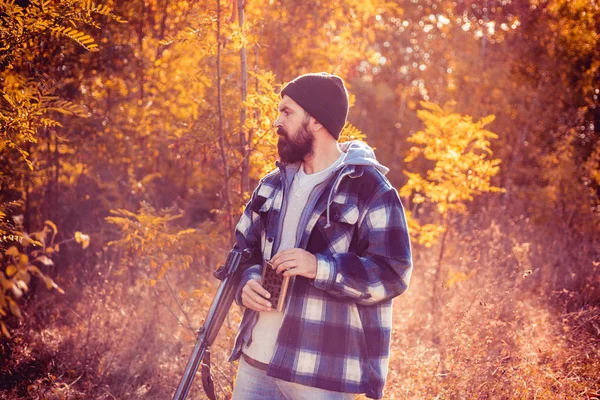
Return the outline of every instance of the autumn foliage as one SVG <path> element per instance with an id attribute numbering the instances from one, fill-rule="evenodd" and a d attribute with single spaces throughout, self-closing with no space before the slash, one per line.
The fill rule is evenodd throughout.
<path id="1" fill-rule="evenodd" d="M 341 140 L 365 140 L 375 148 L 406 208 L 413 244 L 415 271 L 410 289 L 396 300 L 392 355 L 385 399 L 457 398 L 529 398 L 533 399 L 598 398 L 600 389 L 600 7 L 595 1 L 540 0 L 254 1 L 183 1 L 0 0 L 0 399 L 163 399 L 172 397 L 218 283 L 212 275 L 231 247 L 233 227 L 258 180 L 275 166 L 277 136 L 273 129 L 281 85 L 303 72 L 322 71 L 340 74 L 348 84 L 352 106 Z M 219 398 L 230 398 L 237 364 L 226 362 L 242 311 L 235 305 L 213 349 L 213 373 Z M 199 378 L 189 398 L 204 398 Z"/>

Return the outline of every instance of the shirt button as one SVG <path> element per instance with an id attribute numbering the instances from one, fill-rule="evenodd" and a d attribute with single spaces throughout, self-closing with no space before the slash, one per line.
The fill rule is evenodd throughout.
<path id="1" fill-rule="evenodd" d="M 271 237 L 270 237 L 267 239 L 269 243 L 272 243 L 273 242 L 273 238 Z"/>

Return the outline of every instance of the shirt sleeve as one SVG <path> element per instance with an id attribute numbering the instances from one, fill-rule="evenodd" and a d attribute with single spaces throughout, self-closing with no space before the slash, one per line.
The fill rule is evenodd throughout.
<path id="1" fill-rule="evenodd" d="M 367 207 L 363 218 L 358 221 L 358 228 L 359 241 L 367 244 L 366 249 L 358 254 L 349 252 L 330 255 L 317 254 L 317 272 L 313 283 L 315 287 L 326 291 L 335 297 L 342 298 L 364 305 L 372 305 L 402 294 L 408 288 L 412 271 L 412 253 L 404 209 L 396 190 L 390 188 L 372 199 Z"/>
<path id="2" fill-rule="evenodd" d="M 260 187 L 260 183 L 246 205 L 235 230 L 236 242 L 236 246 L 240 249 L 247 249 L 251 250 L 251 256 L 247 259 L 240 266 L 243 272 L 236 291 L 235 300 L 241 307 L 241 292 L 246 283 L 252 279 L 260 279 L 261 275 L 262 255 L 261 243 L 262 227 L 262 223 L 258 211 L 261 205 L 261 198 L 264 203 L 264 198 L 257 196 Z"/>

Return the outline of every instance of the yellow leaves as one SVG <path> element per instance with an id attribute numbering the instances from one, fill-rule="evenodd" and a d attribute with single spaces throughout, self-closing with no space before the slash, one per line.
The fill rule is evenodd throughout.
<path id="1" fill-rule="evenodd" d="M 40 120 L 41 124 L 45 127 L 63 127 L 63 125 L 59 122 L 49 118 L 41 118 Z"/>
<path id="2" fill-rule="evenodd" d="M 64 36 L 69 38 L 79 43 L 83 47 L 90 51 L 98 51 L 98 45 L 95 43 L 93 38 L 85 33 L 69 27 L 61 26 L 55 26 L 50 29 L 55 35 L 60 36 Z"/>
<path id="3" fill-rule="evenodd" d="M 43 98 L 43 105 L 42 112 L 54 111 L 58 112 L 62 114 L 70 115 L 74 115 L 80 117 L 87 118 L 88 114 L 86 109 L 80 105 L 75 104 L 69 101 L 57 99 L 51 99 Z"/>
<path id="4" fill-rule="evenodd" d="M 13 315 L 14 315 L 18 318 L 22 318 L 22 315 L 19 307 L 15 301 L 10 297 L 6 297 L 9 307 L 9 309 Z"/>
<path id="5" fill-rule="evenodd" d="M 18 256 L 19 254 L 19 252 L 16 246 L 11 246 L 5 253 L 5 255 L 10 256 Z"/>
<path id="6" fill-rule="evenodd" d="M 511 249 L 514 256 L 519 265 L 528 265 L 529 262 L 530 244 L 526 242 L 524 243 L 515 243 Z"/>
<path id="7" fill-rule="evenodd" d="M 446 103 L 444 107 L 428 102 L 420 102 L 423 109 L 416 112 L 426 127 L 412 135 L 408 140 L 416 145 L 411 148 L 405 162 L 410 163 L 420 156 L 435 162 L 435 166 L 426 172 L 424 178 L 421 174 L 404 172 L 410 178 L 405 186 L 399 190 L 402 196 L 417 194 L 416 203 L 423 203 L 425 199 L 435 204 L 440 214 L 444 215 L 451 210 L 463 213 L 466 209 L 464 203 L 473 200 L 474 196 L 487 192 L 496 192 L 502 189 L 491 186 L 490 179 L 498 173 L 500 160 L 487 158 L 492 154 L 489 139 L 496 138 L 495 134 L 482 128 L 494 121 L 495 116 L 489 115 L 476 122 L 469 116 L 461 115 L 453 112 L 454 102 Z"/>
<path id="8" fill-rule="evenodd" d="M 148 275 L 147 283 L 152 286 L 170 270 L 175 268 L 186 269 L 190 267 L 195 259 L 194 254 L 198 253 L 203 254 L 209 253 L 215 250 L 209 241 L 201 240 L 208 236 L 202 229 L 182 228 L 174 225 L 174 221 L 181 218 L 181 214 L 176 214 L 176 208 L 158 211 L 145 202 L 142 206 L 136 214 L 126 210 L 111 210 L 111 214 L 126 215 L 128 217 L 106 217 L 108 222 L 116 225 L 120 231 L 120 237 L 109 244 L 122 250 L 125 258 L 125 264 L 134 265 L 144 269 Z"/>
<path id="9" fill-rule="evenodd" d="M 48 11 L 49 5 L 51 4 L 51 0 L 43 0 L 39 1 L 33 1 L 33 4 L 39 3 L 37 4 L 40 6 L 41 10 L 45 12 Z"/>
<path id="10" fill-rule="evenodd" d="M 18 318 L 22 318 L 21 310 L 17 302 L 29 288 L 32 274 L 43 280 L 48 289 L 54 289 L 64 295 L 64 291 L 52 279 L 44 274 L 35 264 L 42 266 L 48 266 L 53 265 L 53 261 L 47 256 L 59 250 L 58 244 L 53 244 L 53 239 L 58 230 L 55 224 L 50 220 L 44 222 L 44 228 L 39 232 L 32 233 L 30 237 L 27 233 L 15 233 L 16 237 L 22 238 L 21 242 L 22 250 L 17 246 L 11 246 L 3 253 L 7 264 L 5 271 L 0 271 L 0 319 L 12 314 Z M 0 325 L 3 336 L 11 337 L 7 328 L 1 320 Z M 52 238 L 48 246 L 44 244 L 47 233 L 52 231 Z M 32 244 L 40 247 L 26 251 Z M 40 239 L 35 241 L 32 237 Z M 0 220 L 0 231 L 2 226 Z"/>
<path id="11" fill-rule="evenodd" d="M 0 320 L 0 327 L 2 332 L 6 338 L 10 339 L 11 337 L 7 328 L 3 321 Z M 0 311 L 2 311 L 1 308 Z"/>
<path id="12" fill-rule="evenodd" d="M 244 103 L 247 117 L 244 126 L 244 131 L 253 133 L 251 146 L 253 150 L 250 156 L 252 175 L 256 177 L 260 176 L 272 169 L 276 158 L 276 144 L 277 140 L 275 131 L 271 123 L 277 119 L 277 109 L 280 97 L 277 93 L 278 86 L 276 83 L 276 77 L 272 72 L 266 71 L 255 72 L 249 71 L 249 81 L 254 81 L 254 84 L 250 85 L 247 97 Z"/>
<path id="13" fill-rule="evenodd" d="M 57 234 L 58 230 L 56 226 L 52 221 L 48 220 L 44 221 L 44 224 L 49 226 L 52 230 L 53 234 L 53 237 Z"/>
<path id="14" fill-rule="evenodd" d="M 407 157 L 405 157 L 405 162 L 409 163 L 416 159 L 418 157 L 423 153 L 423 150 L 419 147 L 415 146 L 413 146 L 409 149 L 409 153 Z M 410 142 L 410 137 L 409 140 Z"/>
<path id="15" fill-rule="evenodd" d="M 14 283 L 13 290 L 15 286 L 20 290 L 25 291 L 29 290 L 26 282 L 22 280 L 16 280 Z"/>
<path id="16" fill-rule="evenodd" d="M 83 8 L 90 11 L 93 11 L 99 14 L 107 16 L 113 16 L 116 21 L 123 23 L 128 21 L 122 19 L 118 17 L 113 14 L 111 8 L 105 5 L 98 5 L 91 1 L 92 0 L 88 0 L 83 4 Z"/>
<path id="17" fill-rule="evenodd" d="M 47 289 L 49 290 L 53 289 L 57 290 L 60 294 L 65 294 L 64 290 L 57 285 L 52 279 L 46 276 L 43 277 L 43 278 L 46 284 Z"/>
<path id="18" fill-rule="evenodd" d="M 442 226 L 434 224 L 426 224 L 421 226 L 416 238 L 418 243 L 424 247 L 429 248 L 433 246 L 439 239 L 445 230 Z"/>
<path id="19" fill-rule="evenodd" d="M 500 160 L 487 158 L 492 154 L 489 139 L 497 138 L 495 134 L 483 128 L 495 120 L 495 115 L 489 115 L 476 122 L 470 116 L 454 113 L 455 102 L 448 102 L 443 107 L 429 102 L 421 102 L 422 109 L 416 113 L 426 126 L 407 139 L 414 144 L 404 161 L 411 163 L 420 157 L 434 162 L 433 167 L 423 173 L 404 171 L 409 181 L 398 191 L 402 197 L 412 196 L 412 202 L 417 205 L 431 203 L 444 220 L 449 212 L 466 213 L 466 203 L 473 200 L 475 196 L 488 192 L 498 192 L 503 190 L 491 185 L 491 179 L 499 170 Z M 420 225 L 414 221 L 411 227 L 411 234 L 420 244 L 429 247 L 436 242 L 445 228 L 435 224 Z"/>
<path id="20" fill-rule="evenodd" d="M 549 19 L 549 23 L 556 36 L 560 38 L 564 48 L 572 55 L 576 57 L 584 57 L 589 54 L 594 52 L 600 39 L 597 28 L 595 29 L 597 22 L 600 17 L 600 10 L 594 3 L 587 0 L 550 0 L 547 5 L 547 11 L 556 18 Z"/>
<path id="21" fill-rule="evenodd" d="M 445 231 L 445 227 L 435 224 L 428 224 L 420 225 L 418 221 L 413 216 L 411 212 L 407 209 L 406 213 L 408 228 L 412 240 L 427 248 L 431 247 L 437 242 L 439 238 Z"/>
<path id="22" fill-rule="evenodd" d="M 0 122 L 3 127 L 0 138 L 0 148 L 6 147 L 18 151 L 29 168 L 33 170 L 33 165 L 29 159 L 29 153 L 26 149 L 29 144 L 38 142 L 38 133 L 42 127 L 60 128 L 61 124 L 49 115 L 55 112 L 83 117 L 87 116 L 87 110 L 83 107 L 51 95 L 52 89 L 43 86 L 41 82 L 28 78 L 13 71 L 5 71 L 0 74 L 0 78 L 5 80 L 5 84 L 0 93 L 5 101 L 6 106 L 0 114 Z"/>
<path id="23" fill-rule="evenodd" d="M 10 277 L 14 275 L 17 271 L 17 267 L 16 266 L 11 264 L 7 267 L 6 272 L 7 276 Z"/>
<path id="24" fill-rule="evenodd" d="M 448 276 L 446 282 L 446 287 L 451 288 L 457 284 L 461 283 L 467 280 L 472 277 L 475 273 L 475 271 L 472 271 L 468 274 L 464 273 L 466 272 L 450 270 L 448 273 Z"/>
<path id="25" fill-rule="evenodd" d="M 366 142 L 366 135 L 356 127 L 348 122 L 347 121 L 345 125 L 340 134 L 339 141 L 341 142 L 353 140 L 357 140 Z"/>
<path id="26" fill-rule="evenodd" d="M 160 173 L 153 173 L 146 175 L 139 183 L 143 186 L 147 185 L 149 183 L 155 179 L 162 177 L 162 174 Z"/>
<path id="27" fill-rule="evenodd" d="M 415 193 L 412 200 L 414 204 L 420 204 L 425 202 L 426 198 L 420 194 L 419 193 Z"/>
<path id="28" fill-rule="evenodd" d="M 89 245 L 90 239 L 89 235 L 84 234 L 78 231 L 76 233 L 75 231 L 74 237 L 76 242 L 81 244 L 83 249 L 86 249 Z"/>
<path id="29" fill-rule="evenodd" d="M 34 274 L 40 278 L 44 281 L 47 288 L 48 289 L 54 289 L 58 291 L 59 293 L 63 294 L 65 293 L 52 279 L 41 272 L 36 266 L 31 265 L 27 268 L 29 272 Z"/>
<path id="30" fill-rule="evenodd" d="M 48 266 L 53 265 L 54 265 L 53 261 L 48 257 L 44 255 L 43 255 L 36 257 L 35 261 L 38 261 L 44 265 Z"/>

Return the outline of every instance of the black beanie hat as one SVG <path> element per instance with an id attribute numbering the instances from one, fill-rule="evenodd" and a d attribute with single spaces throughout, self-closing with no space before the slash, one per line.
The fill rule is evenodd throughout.
<path id="1" fill-rule="evenodd" d="M 288 96 L 298 104 L 309 114 L 328 130 L 329 133 L 337 140 L 346 121 L 349 106 L 348 101 L 348 94 L 343 81 L 340 77 L 325 72 L 302 75 L 289 82 L 281 91 L 281 97 Z"/>

